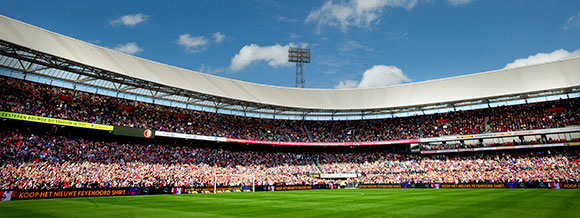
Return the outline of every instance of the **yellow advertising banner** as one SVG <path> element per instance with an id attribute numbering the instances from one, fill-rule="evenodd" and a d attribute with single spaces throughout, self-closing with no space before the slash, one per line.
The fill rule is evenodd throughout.
<path id="1" fill-rule="evenodd" d="M 19 120 L 43 123 L 60 125 L 84 128 L 100 130 L 112 131 L 115 126 L 98 124 L 83 122 L 73 121 L 61 119 L 54 118 L 50 118 L 38 116 L 30 115 L 15 113 L 0 111 L 0 118 Z"/>

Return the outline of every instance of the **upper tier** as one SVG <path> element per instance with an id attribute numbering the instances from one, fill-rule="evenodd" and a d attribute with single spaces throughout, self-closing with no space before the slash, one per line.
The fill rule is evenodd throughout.
<path id="1" fill-rule="evenodd" d="M 493 132 L 503 132 L 523 130 L 546 129 L 580 125 L 580 98 L 574 98 L 528 104 L 524 104 L 473 110 L 395 118 L 366 120 L 334 121 L 286 120 L 255 118 L 199 111 L 140 102 L 100 95 L 0 76 L 0 111 L 26 114 L 100 124 L 136 127 L 171 132 L 236 139 L 278 142 L 370 142 L 427 138 L 454 135 L 469 135 Z"/>

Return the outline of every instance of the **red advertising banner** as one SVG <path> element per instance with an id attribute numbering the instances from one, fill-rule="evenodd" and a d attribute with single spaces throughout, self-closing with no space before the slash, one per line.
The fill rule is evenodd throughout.
<path id="1" fill-rule="evenodd" d="M 383 141 L 361 142 L 291 142 L 269 141 L 251 140 L 227 138 L 226 142 L 238 143 L 257 144 L 269 145 L 290 146 L 358 146 L 381 145 L 405 144 L 413 143 L 419 143 L 420 139 L 393 140 L 389 141 Z"/>

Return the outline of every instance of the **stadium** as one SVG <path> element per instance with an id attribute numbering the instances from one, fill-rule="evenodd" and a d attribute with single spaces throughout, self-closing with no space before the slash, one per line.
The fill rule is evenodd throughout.
<path id="1" fill-rule="evenodd" d="M 175 67 L 118 52 L 59 34 L 0 15 L 0 80 L 1 86 L 0 119 L 0 191 L 2 198 L 0 209 L 2 216 L 235 216 L 436 216 L 578 216 L 580 177 L 580 57 L 536 65 L 384 87 L 357 89 L 300 89 L 249 83 Z"/>

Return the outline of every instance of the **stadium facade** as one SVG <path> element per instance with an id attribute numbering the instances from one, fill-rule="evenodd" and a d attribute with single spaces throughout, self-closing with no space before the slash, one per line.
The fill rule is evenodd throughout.
<path id="1" fill-rule="evenodd" d="M 0 16 L 0 155 L 0 192 L 1 200 L 72 197 L 165 194 L 297 190 L 340 187 L 353 188 L 580 188 L 580 57 L 520 68 L 487 72 L 437 80 L 377 88 L 336 90 L 286 88 L 243 82 L 173 67 L 117 52 L 64 36 L 5 17 Z M 404 113 L 417 116 L 398 117 Z"/>

